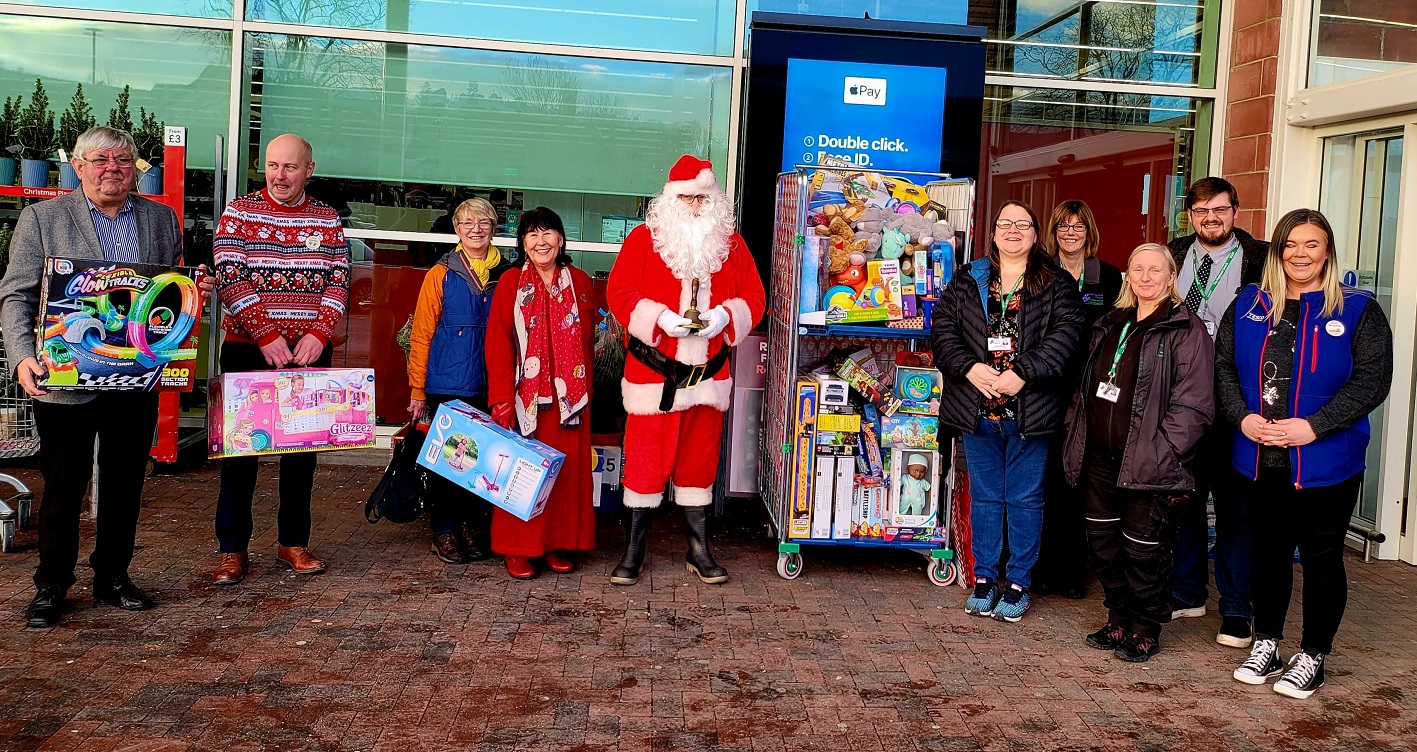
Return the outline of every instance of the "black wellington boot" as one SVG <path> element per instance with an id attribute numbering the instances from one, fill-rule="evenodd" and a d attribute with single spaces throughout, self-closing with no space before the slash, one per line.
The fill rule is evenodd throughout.
<path id="1" fill-rule="evenodd" d="M 653 509 L 638 509 L 632 509 L 627 525 L 626 536 L 626 549 L 622 562 L 611 572 L 610 583 L 618 585 L 635 585 L 638 579 L 645 559 L 647 534 L 650 528 Z"/>
<path id="2" fill-rule="evenodd" d="M 685 533 L 688 544 L 686 559 L 687 570 L 695 573 L 703 583 L 718 584 L 728 581 L 728 572 L 715 562 L 711 555 L 706 534 L 707 508 L 702 506 L 682 506 L 685 522 Z"/>

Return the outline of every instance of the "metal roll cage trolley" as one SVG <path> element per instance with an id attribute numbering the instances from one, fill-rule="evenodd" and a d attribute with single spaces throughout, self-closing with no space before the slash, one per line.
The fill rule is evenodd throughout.
<path id="1" fill-rule="evenodd" d="M 804 255 L 815 228 L 808 225 L 814 191 L 821 186 L 821 173 L 858 174 L 864 170 L 798 164 L 793 171 L 780 174 L 777 182 L 768 312 L 768 362 L 759 486 L 778 545 L 777 573 L 788 581 L 798 578 L 803 570 L 802 547 L 847 547 L 915 550 L 927 558 L 926 575 L 935 586 L 953 585 L 959 574 L 952 547 L 954 469 L 942 476 L 929 492 L 936 522 L 933 535 L 921 535 L 918 527 L 907 537 L 873 534 L 823 538 L 818 527 L 807 536 L 791 531 L 793 508 L 812 479 L 802 477 L 797 459 L 800 449 L 815 452 L 812 427 L 799 431 L 797 385 L 816 361 L 837 346 L 871 347 L 877 356 L 927 349 L 930 333 L 927 320 L 871 324 L 853 323 L 804 323 L 800 320 Z M 939 174 L 881 170 L 881 177 L 898 177 L 923 186 L 932 206 L 950 221 L 956 236 L 951 239 L 955 264 L 962 249 L 969 249 L 975 194 L 975 181 Z M 954 457 L 954 442 L 940 439 L 937 444 L 940 456 Z M 827 298 L 836 289 L 825 283 Z M 905 468 L 892 468 L 892 472 L 903 473 Z"/>

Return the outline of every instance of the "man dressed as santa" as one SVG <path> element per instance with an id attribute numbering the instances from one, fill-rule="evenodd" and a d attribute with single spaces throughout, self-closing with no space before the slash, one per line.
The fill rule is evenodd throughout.
<path id="1" fill-rule="evenodd" d="M 668 483 L 674 483 L 673 497 L 684 513 L 687 543 L 686 566 L 707 584 L 727 581 L 728 573 L 711 558 L 706 535 L 706 514 L 718 468 L 724 416 L 732 397 L 732 381 L 727 363 L 730 350 L 744 340 L 764 313 L 765 293 L 752 256 L 736 230 L 732 207 L 717 183 L 710 162 L 686 154 L 673 165 L 663 192 L 648 204 L 645 224 L 634 229 L 626 238 L 608 281 L 608 303 L 617 320 L 627 323 L 628 349 L 622 386 L 627 419 L 624 449 L 624 504 L 632 510 L 624 558 L 612 574 L 611 583 L 631 586 L 641 574 L 651 513 L 662 501 Z"/>

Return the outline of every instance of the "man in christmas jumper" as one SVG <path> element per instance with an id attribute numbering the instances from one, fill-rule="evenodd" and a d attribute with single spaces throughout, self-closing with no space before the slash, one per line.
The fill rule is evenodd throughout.
<path id="1" fill-rule="evenodd" d="M 622 384 L 624 405 L 628 414 L 625 433 L 624 502 L 631 510 L 626 553 L 610 579 L 614 584 L 635 584 L 643 564 L 650 516 L 661 501 L 668 482 L 674 483 L 674 499 L 684 512 L 688 542 L 687 567 L 706 583 L 724 583 L 729 575 L 710 555 L 705 532 L 706 512 L 718 468 L 724 415 L 732 397 L 732 380 L 726 364 L 731 349 L 743 341 L 764 313 L 765 292 L 753 259 L 736 229 L 732 207 L 718 185 L 709 162 L 686 154 L 673 165 L 663 192 L 649 203 L 645 223 L 627 236 L 608 280 L 608 302 L 615 317 L 626 325 L 629 352 Z M 693 322 L 683 314 L 693 309 L 701 319 Z M 697 282 L 697 298 L 690 298 Z"/>
<path id="2" fill-rule="evenodd" d="M 331 336 L 346 311 L 349 285 L 349 249 L 336 211 L 306 195 L 305 188 L 315 166 L 310 143 L 295 134 L 278 135 L 266 146 L 266 188 L 233 201 L 225 210 L 216 230 L 214 245 L 218 293 L 226 314 L 220 360 L 222 372 L 234 372 L 331 366 Z M 221 558 L 211 581 L 219 586 L 238 583 L 245 577 L 248 560 L 247 548 L 253 531 L 252 500 L 257 480 L 258 462 L 256 456 L 223 459 L 215 523 Z M 325 565 L 308 550 L 311 523 L 310 502 L 316 463 L 315 453 L 281 454 L 277 558 L 299 574 L 323 572 Z"/>

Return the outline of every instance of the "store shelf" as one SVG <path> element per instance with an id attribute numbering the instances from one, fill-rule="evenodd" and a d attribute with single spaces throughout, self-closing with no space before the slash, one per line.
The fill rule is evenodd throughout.
<path id="1" fill-rule="evenodd" d="M 802 539 L 790 538 L 784 542 L 806 546 L 823 546 L 891 549 L 904 550 L 922 550 L 941 549 L 945 544 L 944 540 L 929 541 L 889 542 L 878 540 L 846 539 Z"/>
<path id="2" fill-rule="evenodd" d="M 862 339 L 928 339 L 931 333 L 929 329 L 910 329 L 894 328 L 878 325 L 862 325 L 841 324 L 837 325 L 798 325 L 798 336 L 832 336 Z"/>

